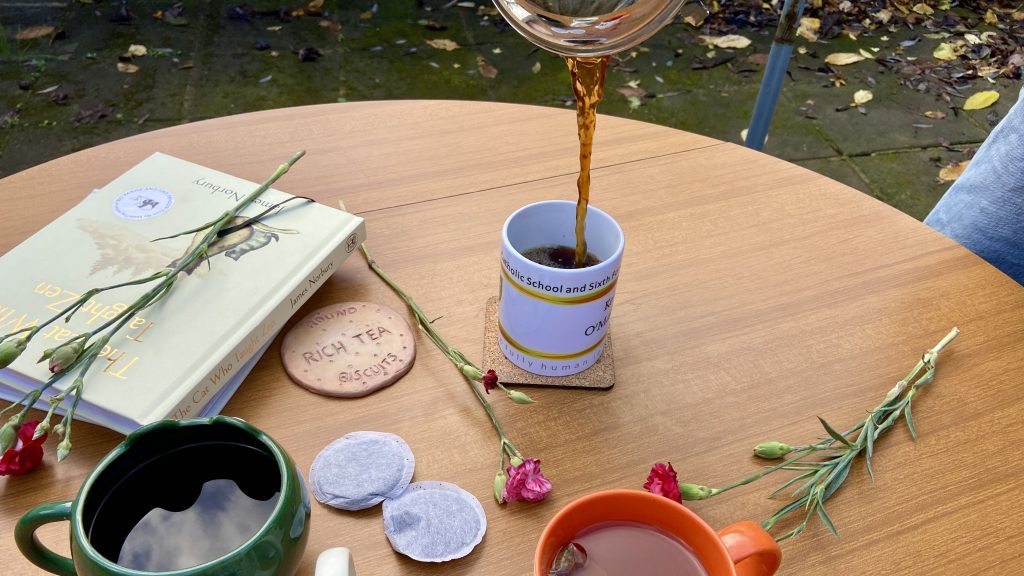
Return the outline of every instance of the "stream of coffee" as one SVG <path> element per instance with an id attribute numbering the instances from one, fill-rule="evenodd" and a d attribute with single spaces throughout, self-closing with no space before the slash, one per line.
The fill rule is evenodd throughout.
<path id="1" fill-rule="evenodd" d="M 605 74 L 609 57 L 567 57 L 566 61 L 572 77 L 572 86 L 576 101 L 579 147 L 580 173 L 577 181 L 578 195 L 575 230 L 576 241 L 575 252 L 575 268 L 585 267 L 587 248 L 585 234 L 585 223 L 590 191 L 590 172 L 593 138 L 596 127 L 596 117 L 597 105 L 603 97 Z"/>

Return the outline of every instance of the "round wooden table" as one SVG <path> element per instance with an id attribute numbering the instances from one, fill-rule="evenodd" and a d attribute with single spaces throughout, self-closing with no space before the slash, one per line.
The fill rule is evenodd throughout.
<path id="1" fill-rule="evenodd" d="M 670 460 L 685 481 L 722 486 L 758 470 L 750 448 L 768 438 L 803 444 L 823 435 L 816 415 L 843 429 L 856 422 L 955 324 L 963 332 L 940 357 L 936 381 L 915 400 L 916 443 L 901 423 L 877 443 L 872 483 L 861 462 L 828 504 L 841 541 L 815 521 L 803 535 L 783 543 L 783 574 L 1018 574 L 1024 571 L 1024 476 L 1016 465 L 1024 442 L 1024 289 L 980 259 L 924 225 L 868 196 L 797 166 L 734 145 L 662 127 L 602 115 L 595 142 L 592 202 L 620 221 L 628 242 L 612 319 L 616 384 L 609 392 L 530 389 L 536 404 L 522 407 L 491 395 L 510 436 L 527 455 L 540 459 L 555 488 L 544 503 L 497 505 L 490 494 L 499 444 L 490 423 L 458 372 L 423 338 L 415 367 L 398 384 L 362 399 L 319 397 L 288 381 L 275 342 L 224 411 L 261 427 L 283 444 L 304 471 L 324 445 L 353 430 L 379 430 L 401 435 L 417 455 L 415 479 L 457 482 L 481 500 L 490 524 L 483 542 L 467 558 L 438 565 L 417 563 L 392 551 L 384 535 L 380 508 L 351 513 L 314 504 L 310 540 L 300 574 L 311 575 L 317 553 L 333 545 L 351 548 L 360 574 L 528 575 L 538 534 L 555 512 L 575 498 L 608 487 L 640 488 L 653 462 Z M 514 209 L 540 199 L 575 198 L 577 146 L 573 111 L 493 103 L 398 101 L 322 105 L 239 115 L 156 131 L 83 151 L 0 180 L 4 225 L 0 230 L 0 252 L 5 252 L 102 185 L 157 150 L 258 182 L 299 148 L 309 153 L 276 187 L 334 206 L 339 200 L 366 219 L 369 246 L 384 269 L 413 296 L 449 342 L 473 358 L 482 357 L 485 301 L 498 291 L 501 224 Z M 89 469 L 121 439 L 112 431 L 76 424 L 72 456 L 58 466 L 49 442 L 43 468 L 25 477 L 0 479 L 0 574 L 38 574 L 14 547 L 13 526 L 19 516 L 38 503 L 72 498 Z M 785 502 L 765 498 L 787 477 L 771 478 L 690 506 L 716 528 L 744 519 L 763 520 Z M 337 300 L 375 301 L 403 311 L 402 302 L 354 255 L 293 318 Z M 66 552 L 67 525 L 48 525 L 41 538 Z"/>

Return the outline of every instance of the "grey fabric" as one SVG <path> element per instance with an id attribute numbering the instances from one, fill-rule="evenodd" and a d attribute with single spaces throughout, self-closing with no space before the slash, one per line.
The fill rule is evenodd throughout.
<path id="1" fill-rule="evenodd" d="M 400 497 L 386 500 L 383 505 L 384 524 L 385 532 L 393 548 L 397 551 L 416 560 L 426 562 L 441 562 L 467 556 L 482 539 L 486 530 L 486 516 L 480 503 L 473 495 L 453 484 L 434 481 L 412 483 Z"/>
<path id="2" fill-rule="evenodd" d="M 1001 270 L 1019 283 L 1024 284 L 1024 102 L 1020 97 L 1007 115 L 989 135 L 959 179 L 948 190 L 925 220 L 927 224 L 959 243 Z"/>
<path id="3" fill-rule="evenodd" d="M 388 498 L 396 497 L 404 492 L 414 474 L 415 460 L 410 447 L 397 435 L 382 432 L 361 431 L 348 434 L 330 444 L 318 454 L 311 465 L 310 484 L 315 498 L 321 503 L 345 510 L 359 510 L 371 507 Z"/>

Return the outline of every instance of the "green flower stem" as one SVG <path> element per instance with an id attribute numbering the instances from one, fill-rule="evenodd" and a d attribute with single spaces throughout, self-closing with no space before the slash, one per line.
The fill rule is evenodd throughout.
<path id="1" fill-rule="evenodd" d="M 117 333 L 140 312 L 156 303 L 169 294 L 181 272 L 207 254 L 209 246 L 217 240 L 219 232 L 230 225 L 239 212 L 261 195 L 292 167 L 306 152 L 300 151 L 278 167 L 271 176 L 227 211 L 211 222 L 172 237 L 206 230 L 201 240 L 174 268 L 161 270 L 145 277 L 104 287 L 91 289 L 84 293 L 74 302 L 40 325 L 24 328 L 3 336 L 0 342 L 23 332 L 29 332 L 24 338 L 27 342 L 46 326 L 63 317 L 67 322 L 90 299 L 102 292 L 123 287 L 158 282 L 123 310 L 91 332 L 81 333 L 57 347 L 66 346 L 80 339 L 84 341 L 84 349 L 72 363 L 51 377 L 36 389 L 29 392 L 18 402 L 0 410 L 1 415 L 16 406 L 22 406 L 20 417 L 24 416 L 45 391 L 64 375 L 74 370 L 79 370 L 79 376 L 71 386 L 52 399 L 60 398 L 56 404 L 52 402 L 46 417 L 47 423 L 57 406 L 70 393 L 73 398 L 72 404 L 61 422 L 65 437 L 58 448 L 58 460 L 63 459 L 70 449 L 70 438 L 71 424 L 84 388 L 84 377 L 113 335 Z M 98 335 L 94 342 L 89 340 Z"/>
<path id="2" fill-rule="evenodd" d="M 461 370 L 464 364 L 480 369 L 465 356 L 456 349 L 448 345 L 445 341 L 434 329 L 431 323 L 413 299 L 393 280 L 386 274 L 369 252 L 366 244 L 362 243 L 359 248 L 366 260 L 369 267 L 404 301 L 416 319 L 417 326 L 440 351 Z M 503 470 L 505 452 L 511 457 L 522 457 L 519 452 L 505 434 L 504 430 L 491 405 L 484 396 L 476 382 L 463 375 L 469 386 L 489 417 L 501 441 L 502 461 L 499 468 Z"/>
<path id="3" fill-rule="evenodd" d="M 874 444 L 880 434 L 894 425 L 901 417 L 905 419 L 911 435 L 916 439 L 917 435 L 911 412 L 912 401 L 922 387 L 933 382 L 937 356 L 960 332 L 955 326 L 937 345 L 926 351 L 913 369 L 888 392 L 884 400 L 861 422 L 842 433 L 837 432 L 823 420 L 818 418 L 828 435 L 825 439 L 812 444 L 792 446 L 791 456 L 779 464 L 767 467 L 757 473 L 721 488 L 712 488 L 707 498 L 750 483 L 779 470 L 797 471 L 801 473 L 783 484 L 772 496 L 779 494 L 802 481 L 790 496 L 794 499 L 760 524 L 768 531 L 781 519 L 798 510 L 805 510 L 804 518 L 796 527 L 776 538 L 780 542 L 798 535 L 805 530 L 813 516 L 817 516 L 834 535 L 838 534 L 823 505 L 844 483 L 857 457 L 863 454 L 869 475 L 873 478 L 871 463 Z M 821 459 L 810 460 L 806 457 L 821 453 Z M 855 433 L 857 438 L 852 441 L 847 438 Z"/>
<path id="4" fill-rule="evenodd" d="M 789 466 L 801 460 L 807 456 L 817 451 L 815 447 L 809 447 L 798 452 L 797 456 L 791 457 L 779 464 L 764 468 L 759 472 L 733 483 L 720 488 L 712 488 L 711 492 L 711 496 L 716 495 L 753 482 L 775 471 Z"/>

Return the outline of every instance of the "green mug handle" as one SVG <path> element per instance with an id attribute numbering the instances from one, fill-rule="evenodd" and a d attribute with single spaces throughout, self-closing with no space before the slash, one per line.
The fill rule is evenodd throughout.
<path id="1" fill-rule="evenodd" d="M 17 546 L 24 556 L 37 566 L 52 573 L 64 576 L 76 576 L 76 571 L 72 559 L 59 555 L 40 543 L 34 532 L 41 526 L 46 524 L 70 519 L 72 511 L 72 501 L 42 504 L 28 511 L 18 522 L 15 528 L 15 538 Z"/>

